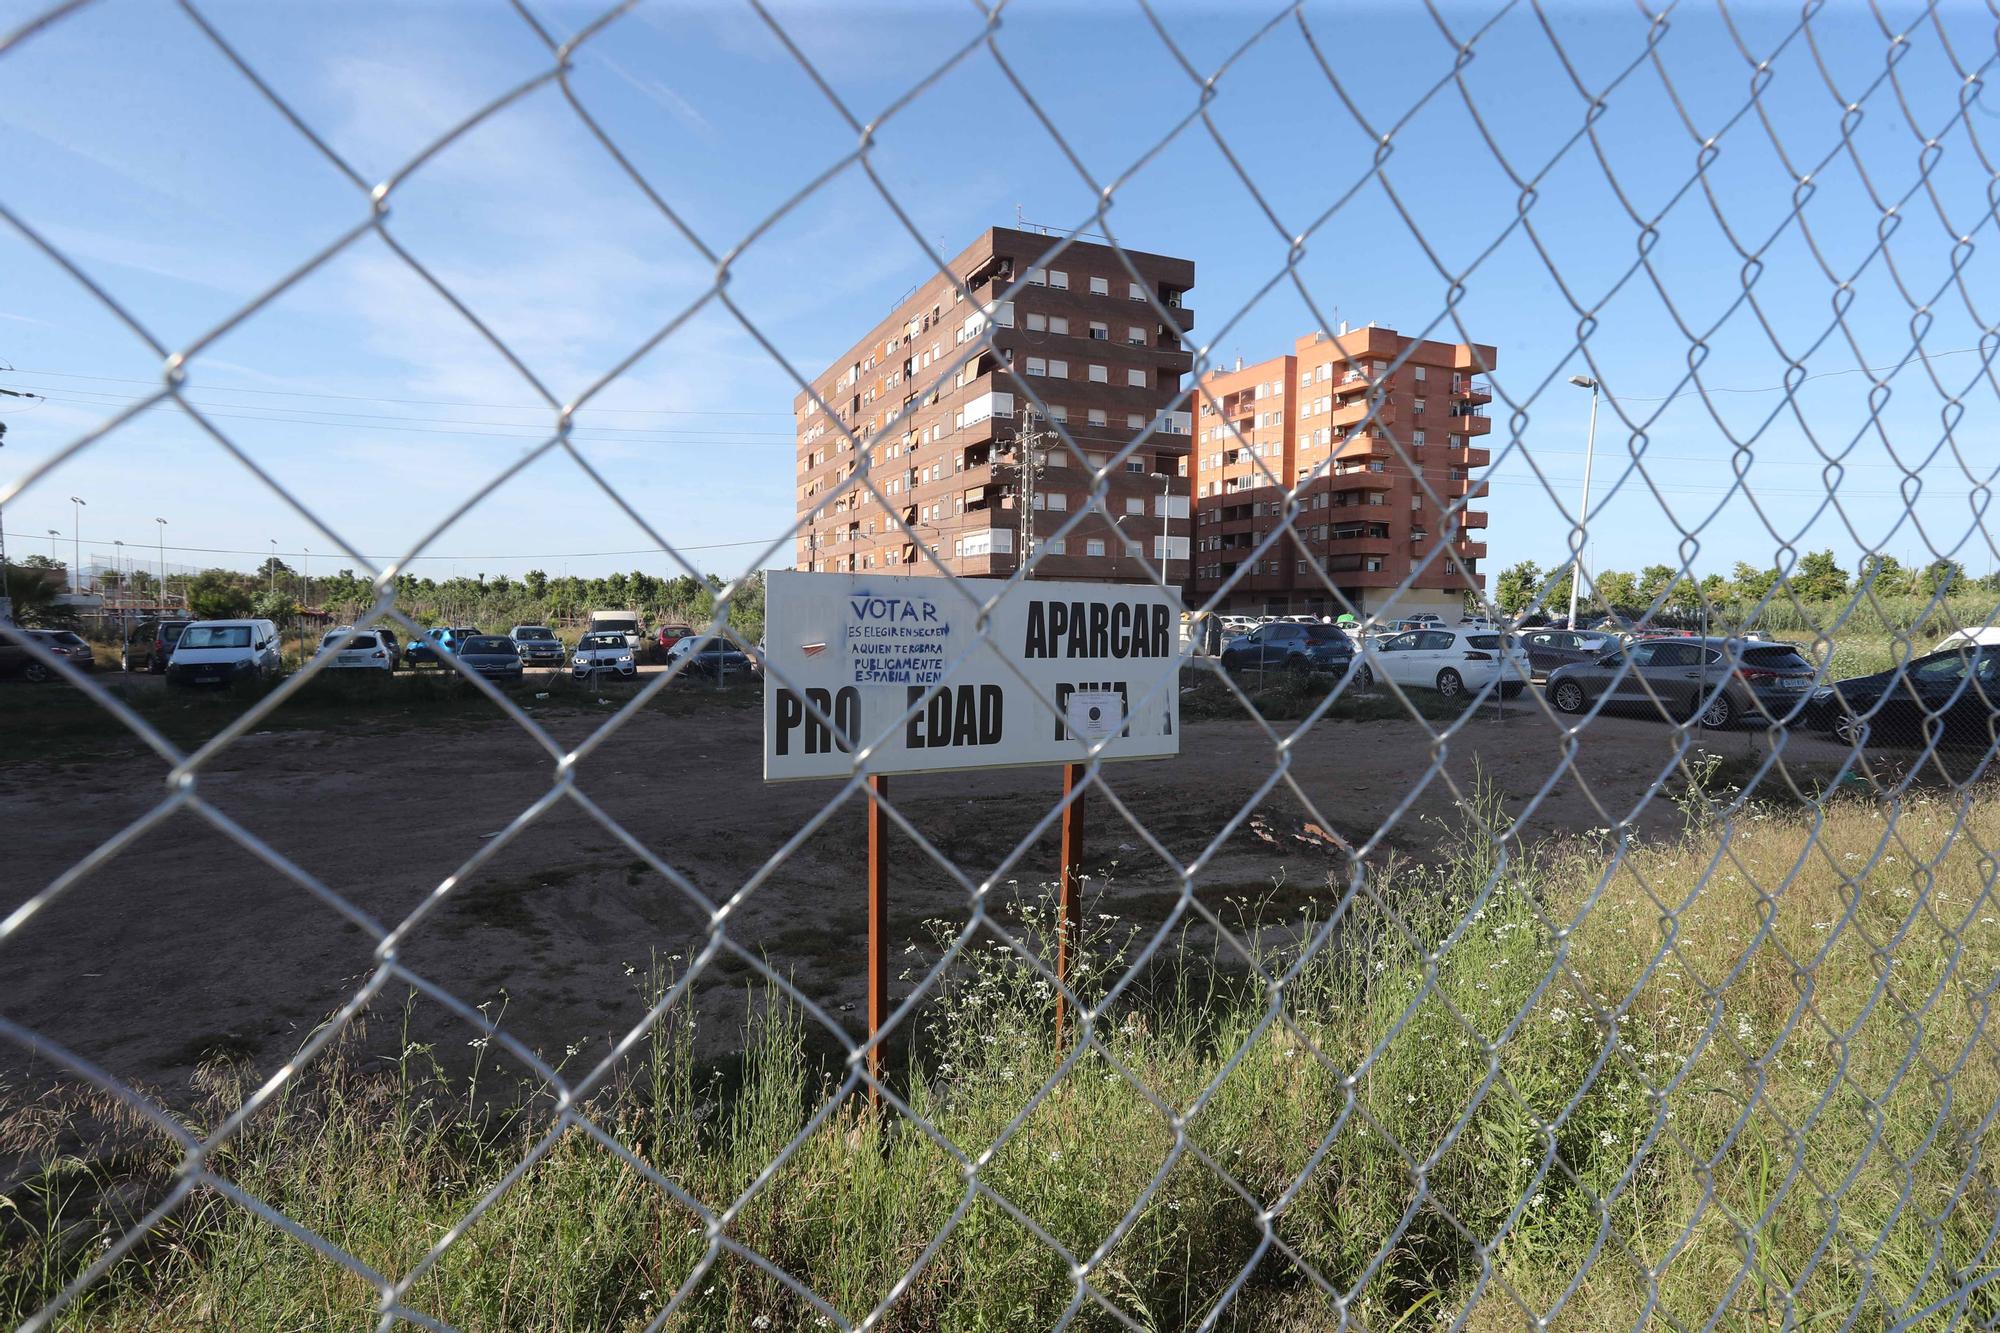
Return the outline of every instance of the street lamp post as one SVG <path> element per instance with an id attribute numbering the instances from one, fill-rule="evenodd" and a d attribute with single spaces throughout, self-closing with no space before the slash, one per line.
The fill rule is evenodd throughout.
<path id="1" fill-rule="evenodd" d="M 1589 533 L 1588 527 L 1595 431 L 1599 393 L 1599 381 L 1583 375 L 1573 375 L 1568 382 L 1591 391 L 1591 408 L 1587 436 L 1579 524 L 1587 540 Z M 1568 626 L 1572 631 L 1576 629 L 1578 598 L 1583 569 L 1580 561 L 1573 565 L 1568 614 Z"/>
<path id="2" fill-rule="evenodd" d="M 57 544 L 57 540 L 59 537 L 59 531 L 54 529 L 47 529 L 47 533 L 51 538 L 51 558 L 52 562 L 59 560 Z"/>
<path id="3" fill-rule="evenodd" d="M 1170 567 L 1170 501 L 1173 478 L 1170 474 L 1155 472 L 1149 477 L 1162 483 L 1162 506 L 1160 533 L 1160 574 L 1162 582 L 1172 591 L 1169 575 Z"/>
<path id="4" fill-rule="evenodd" d="M 273 594 L 276 590 L 276 577 L 278 561 L 277 539 L 273 538 L 269 540 L 271 547 L 270 580 L 270 589 Z"/>
<path id="5" fill-rule="evenodd" d="M 84 591 L 78 581 L 81 575 L 80 550 L 80 510 L 87 503 L 72 494 L 73 512 L 73 566 L 71 583 L 73 592 Z"/>
<path id="6" fill-rule="evenodd" d="M 166 609 L 166 596 L 164 562 L 164 532 L 167 522 L 164 518 L 156 518 L 159 544 L 158 555 L 158 583 L 156 594 L 160 611 L 163 617 Z"/>

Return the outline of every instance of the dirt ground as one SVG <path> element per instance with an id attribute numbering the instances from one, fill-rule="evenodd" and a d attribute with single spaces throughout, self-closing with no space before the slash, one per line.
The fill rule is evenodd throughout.
<path id="1" fill-rule="evenodd" d="M 185 810 L 147 831 L 45 908 L 0 949 L 0 1014 L 174 1100 L 201 1058 L 226 1052 L 275 1069 L 373 967 L 369 935 Z M 726 912 L 729 938 L 762 955 L 856 1034 L 863 1028 L 865 807 L 855 796 L 780 857 L 839 789 L 834 783 L 763 784 L 756 696 L 743 690 L 680 713 L 642 710 L 579 766 L 577 787 Z M 709 912 L 566 800 L 444 894 L 401 951 L 406 966 L 472 1004 L 491 1003 L 509 1031 L 553 1061 L 592 1059 L 640 1019 L 648 964 L 686 958 L 702 946 Z M 398 923 L 551 785 L 550 757 L 507 720 L 414 728 L 276 729 L 247 736 L 202 773 L 202 796 L 379 922 Z M 1188 723 L 1179 759 L 1108 767 L 1108 786 L 1177 860 L 1196 859 L 1246 804 L 1256 813 L 1203 862 L 1194 889 L 1206 902 L 1282 890 L 1293 910 L 1346 864 L 1309 823 L 1356 846 L 1426 858 L 1455 801 L 1418 722 L 1321 723 L 1288 748 L 1291 776 L 1317 809 L 1312 813 L 1284 784 L 1263 788 L 1275 765 L 1271 742 L 1246 721 Z M 1579 740 L 1575 772 L 1557 775 L 1565 745 L 1540 708 L 1516 701 L 1499 720 L 1486 708 L 1444 747 L 1442 767 L 1464 790 L 1477 768 L 1501 787 L 1530 840 L 1632 820 L 1646 834 L 1672 831 L 1681 816 L 1658 792 L 1675 732 L 1646 718 L 1597 718 Z M 11 912 L 160 800 L 165 766 L 149 752 L 0 760 L 0 912 Z M 1061 795 L 1059 769 L 893 778 L 891 800 L 975 884 L 991 876 Z M 1144 925 L 1161 920 L 1176 899 L 1178 877 L 1100 793 L 1090 793 L 1085 834 L 1098 910 Z M 891 965 L 923 961 L 929 919 L 966 920 L 967 893 L 913 844 L 899 838 L 892 869 Z M 371 1018 L 370 1044 L 391 1053 L 408 1037 L 462 1057 L 477 1031 L 429 1000 L 401 1015 L 409 988 L 392 983 Z M 725 953 L 699 977 L 694 996 L 705 1052 L 730 1049 L 753 969 Z M 1053 825 L 1000 877 L 995 898 L 1033 897 L 1056 873 Z M 1793 766 L 1828 773 L 1842 752 L 1815 737 L 1793 735 L 1784 754 Z M 0 1049 L 0 1084 L 39 1084 L 54 1071 L 10 1045 Z M 1756 762 L 1766 739 L 1740 731 L 1704 740 L 1734 765 Z M 580 741 L 605 716 L 563 712 L 547 723 L 566 745 Z M 744 883 L 776 857 L 777 865 L 747 893 Z"/>

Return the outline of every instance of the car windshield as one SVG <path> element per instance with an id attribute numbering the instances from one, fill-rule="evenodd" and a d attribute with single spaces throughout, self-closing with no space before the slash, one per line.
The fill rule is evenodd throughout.
<path id="1" fill-rule="evenodd" d="M 187 622 L 174 622 L 165 624 L 161 627 L 160 637 L 170 644 L 177 643 L 187 626 Z"/>
<path id="2" fill-rule="evenodd" d="M 594 622 L 594 629 L 600 632 L 615 633 L 631 632 L 637 629 L 637 623 L 634 619 L 601 619 Z"/>
<path id="3" fill-rule="evenodd" d="M 247 626 L 213 625 L 197 625 L 188 626 L 180 638 L 178 646 L 193 649 L 228 648 L 248 647 L 251 642 L 251 629 Z"/>
<path id="4" fill-rule="evenodd" d="M 579 644 L 580 649 L 624 649 L 626 646 L 622 638 L 612 634 L 590 634 L 583 637 Z"/>
<path id="5" fill-rule="evenodd" d="M 468 639 L 462 646 L 461 651 L 466 654 L 489 654 L 512 655 L 516 652 L 513 642 L 506 638 L 494 636 L 479 636 Z"/>
<path id="6" fill-rule="evenodd" d="M 515 637 L 520 640 L 545 641 L 553 640 L 554 635 L 548 628 L 536 626 L 528 626 L 515 629 Z"/>

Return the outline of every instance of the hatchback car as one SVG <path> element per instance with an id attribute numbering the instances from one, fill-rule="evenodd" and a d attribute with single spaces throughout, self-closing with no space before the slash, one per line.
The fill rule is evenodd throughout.
<path id="1" fill-rule="evenodd" d="M 425 663 L 442 665 L 443 657 L 454 653 L 461 641 L 479 634 L 477 627 L 437 627 L 429 630 L 421 637 L 411 640 L 404 650 L 405 662 L 413 667 Z"/>
<path id="2" fill-rule="evenodd" d="M 329 658 L 326 669 L 373 670 L 387 675 L 395 670 L 396 652 L 392 643 L 386 643 L 380 633 L 372 629 L 354 630 L 349 626 L 328 632 L 322 639 L 319 652 Z"/>
<path id="3" fill-rule="evenodd" d="M 757 674 L 758 668 L 754 660 L 740 646 L 721 639 L 712 639 L 704 643 L 697 636 L 680 639 L 669 651 L 667 661 L 669 669 L 685 662 L 679 669 L 681 677 L 725 681 L 729 679 L 747 679 Z"/>
<path id="4" fill-rule="evenodd" d="M 91 670 L 94 665 L 88 643 L 68 631 L 22 629 L 9 623 L 0 626 L 0 675 L 17 675 L 30 682 L 44 682 L 56 678 L 57 669 L 33 655 L 27 646 L 30 642 L 81 670 Z M 68 643 L 69 638 L 82 645 L 80 655 L 75 644 Z"/>
<path id="5" fill-rule="evenodd" d="M 1528 657 L 1533 671 L 1538 675 L 1545 675 L 1562 666 L 1593 661 L 1614 647 L 1614 640 L 1607 635 L 1556 629 L 1538 629 L 1517 633 L 1517 638 Z"/>
<path id="6" fill-rule="evenodd" d="M 522 659 L 513 639 L 497 635 L 474 635 L 457 642 L 453 655 L 467 668 L 485 678 L 503 681 L 519 682 L 523 675 Z"/>
<path id="7" fill-rule="evenodd" d="M 1261 626 L 1229 643 L 1219 657 L 1225 670 L 1258 672 L 1291 671 L 1302 673 L 1346 673 L 1355 661 L 1355 650 L 1349 637 L 1337 626 L 1315 623 L 1278 622 Z M 1365 665 L 1357 673 L 1358 684 L 1372 684 L 1372 675 Z"/>
<path id="8" fill-rule="evenodd" d="M 1430 627 L 1394 635 L 1377 641 L 1367 648 L 1367 657 L 1376 677 L 1407 687 L 1431 689 L 1450 700 L 1492 684 L 1502 696 L 1512 696 L 1526 686 L 1532 668 L 1512 633 Z"/>
<path id="9" fill-rule="evenodd" d="M 1934 736 L 1939 743 L 1991 746 L 2000 727 L 2000 644 L 1985 646 L 1968 643 L 1919 657 L 1896 669 L 1840 681 L 1815 693 L 1808 709 L 1809 720 L 1850 744 L 1923 745 Z"/>
<path id="10" fill-rule="evenodd" d="M 524 666 L 549 667 L 559 668 L 565 663 L 566 654 L 563 644 L 549 627 L 538 625 L 515 625 L 509 631 L 507 637 L 513 641 Z"/>
<path id="11" fill-rule="evenodd" d="M 620 678 L 633 678 L 636 674 L 635 656 L 624 633 L 606 632 L 583 634 L 571 656 L 571 670 L 573 678 L 586 680 L 606 675 Z"/>
<path id="12" fill-rule="evenodd" d="M 1546 686 L 1549 701 L 1562 713 L 1580 713 L 1601 698 L 1608 707 L 1639 707 L 1677 719 L 1698 719 L 1703 727 L 1722 728 L 1748 716 L 1780 721 L 1801 714 L 1812 692 L 1817 669 L 1792 646 L 1731 638 L 1678 637 L 1643 639 L 1613 649 L 1590 662 L 1563 666 L 1550 673 Z"/>

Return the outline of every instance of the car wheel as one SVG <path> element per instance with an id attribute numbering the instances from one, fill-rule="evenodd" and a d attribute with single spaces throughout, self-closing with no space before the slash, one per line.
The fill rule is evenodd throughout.
<path id="1" fill-rule="evenodd" d="M 1574 681 L 1565 680 L 1557 685 L 1552 694 L 1552 700 L 1558 710 L 1565 713 L 1574 714 L 1582 711 L 1587 702 L 1584 692 Z"/>
<path id="2" fill-rule="evenodd" d="M 1868 742 L 1868 726 L 1864 719 L 1842 712 L 1833 722 L 1831 730 L 1835 737 L 1845 744 L 1853 748 L 1859 748 Z"/>
<path id="3" fill-rule="evenodd" d="M 1371 667 L 1364 664 L 1359 666 L 1353 674 L 1353 681 L 1355 686 L 1362 689 L 1372 688 L 1375 682 Z"/>
<path id="4" fill-rule="evenodd" d="M 1436 679 L 1436 688 L 1439 694 L 1448 699 L 1458 697 L 1465 689 L 1463 679 L 1455 669 L 1447 668 L 1440 671 Z"/>
<path id="5" fill-rule="evenodd" d="M 1302 677 L 1310 673 L 1312 668 L 1309 660 L 1301 654 L 1293 654 L 1287 658 L 1285 665 L 1287 670 L 1295 676 Z"/>
<path id="6" fill-rule="evenodd" d="M 22 667 L 22 676 L 28 681 L 34 683 L 41 683 L 49 681 L 53 677 L 53 673 L 46 664 L 36 661 L 29 661 Z"/>
<path id="7" fill-rule="evenodd" d="M 130 673 L 133 669 L 130 658 L 128 653 L 121 652 L 119 665 L 122 672 Z"/>
<path id="8" fill-rule="evenodd" d="M 1724 729 L 1735 719 L 1736 710 L 1726 694 L 1719 694 L 1699 713 L 1699 722 L 1705 729 Z"/>

